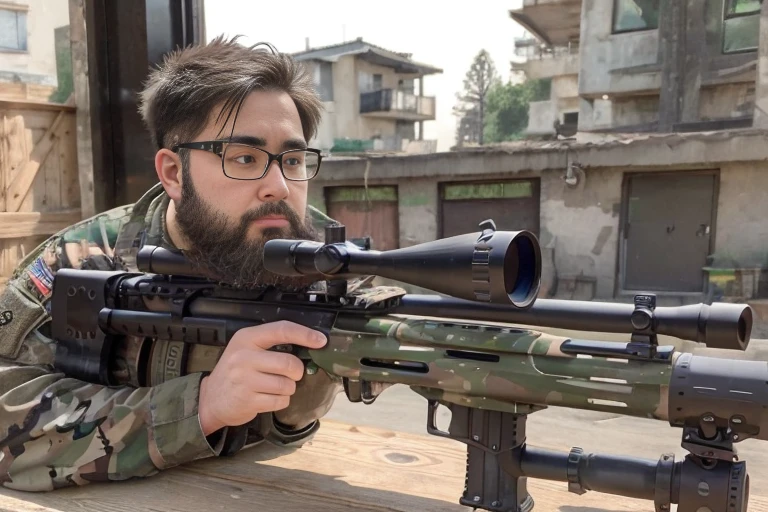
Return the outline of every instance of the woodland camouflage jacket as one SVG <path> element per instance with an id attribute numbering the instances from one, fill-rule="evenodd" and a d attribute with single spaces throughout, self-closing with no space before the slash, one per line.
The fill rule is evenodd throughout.
<path id="1" fill-rule="evenodd" d="M 52 367 L 56 346 L 50 336 L 50 299 L 54 274 L 62 268 L 122 269 L 136 272 L 135 255 L 139 246 L 146 243 L 173 248 L 164 235 L 165 210 L 169 200 L 159 183 L 134 204 L 114 209 L 78 223 L 54 235 L 25 257 L 0 295 L 0 481 L 6 487 L 23 490 L 41 491 L 98 481 L 120 480 L 151 475 L 163 469 L 197 459 L 222 454 L 227 434 L 227 428 L 207 438 L 202 433 L 197 413 L 199 385 L 205 372 L 197 371 L 143 387 L 128 384 L 110 387 L 83 382 L 56 372 Z M 313 434 L 319 423 L 315 421 L 299 431 L 287 431 L 271 424 L 265 437 L 274 443 L 300 444 Z M 329 219 L 317 210 L 310 209 L 317 227 Z M 133 381 L 129 374 L 124 381 Z"/>

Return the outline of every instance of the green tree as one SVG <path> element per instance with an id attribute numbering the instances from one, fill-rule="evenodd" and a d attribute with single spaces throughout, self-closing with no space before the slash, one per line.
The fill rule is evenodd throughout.
<path id="1" fill-rule="evenodd" d="M 457 94 L 458 103 L 454 109 L 454 114 L 460 116 L 459 129 L 457 135 L 457 144 L 461 145 L 464 140 L 463 135 L 467 135 L 471 142 L 484 143 L 485 114 L 488 94 L 492 87 L 500 81 L 494 64 L 488 52 L 483 48 L 475 57 L 464 79 L 462 92 Z"/>
<path id="2" fill-rule="evenodd" d="M 551 81 L 538 79 L 536 80 L 526 80 L 521 83 L 513 84 L 512 82 L 498 83 L 492 87 L 488 94 L 484 127 L 484 138 L 490 143 L 521 139 L 528 124 L 529 102 L 545 100 L 550 97 Z"/>

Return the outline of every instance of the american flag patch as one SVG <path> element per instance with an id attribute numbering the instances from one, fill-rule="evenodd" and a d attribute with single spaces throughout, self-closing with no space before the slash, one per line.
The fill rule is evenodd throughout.
<path id="1" fill-rule="evenodd" d="M 28 271 L 28 276 L 39 292 L 46 298 L 51 292 L 54 276 L 49 266 L 45 262 L 41 255 L 29 268 Z"/>

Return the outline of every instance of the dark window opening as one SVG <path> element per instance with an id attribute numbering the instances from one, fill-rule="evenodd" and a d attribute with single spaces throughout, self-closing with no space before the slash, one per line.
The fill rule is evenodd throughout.
<path id="1" fill-rule="evenodd" d="M 659 24 L 659 0 L 614 0 L 613 32 L 618 33 L 657 29 Z"/>
<path id="2" fill-rule="evenodd" d="M 564 113 L 563 118 L 563 123 L 566 125 L 576 125 L 578 124 L 579 114 L 578 112 L 570 112 L 568 113 Z"/>

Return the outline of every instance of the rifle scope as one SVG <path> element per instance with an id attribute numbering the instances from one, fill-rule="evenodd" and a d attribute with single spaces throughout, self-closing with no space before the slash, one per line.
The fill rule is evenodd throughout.
<path id="1" fill-rule="evenodd" d="M 482 232 L 454 236 L 399 249 L 379 251 L 362 249 L 350 242 L 325 243 L 302 240 L 280 239 L 267 241 L 264 251 L 264 267 L 272 273 L 289 276 L 316 276 L 317 280 L 346 278 L 361 275 L 374 275 L 403 282 L 466 300 L 511 305 L 518 309 L 528 309 L 536 299 L 540 285 L 541 269 L 541 251 L 535 235 L 527 231 L 497 231 L 491 220 L 481 223 Z M 343 233 L 333 233 L 333 240 L 344 240 Z M 330 231 L 326 227 L 326 241 Z"/>
<path id="2" fill-rule="evenodd" d="M 402 298 L 396 313 L 408 315 L 440 317 L 459 317 L 482 321 L 503 322 L 534 326 L 611 333 L 631 333 L 647 328 L 660 335 L 666 335 L 703 344 L 711 348 L 745 351 L 750 341 L 753 319 L 752 309 L 748 305 L 727 303 L 699 304 L 680 306 L 658 307 L 644 315 L 638 315 L 638 309 L 631 304 L 552 299 L 539 299 L 527 310 L 521 311 L 499 305 L 479 305 L 473 302 L 447 297 L 410 294 Z"/>

